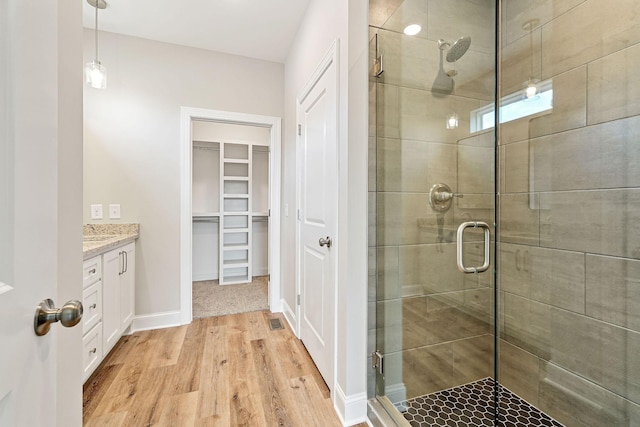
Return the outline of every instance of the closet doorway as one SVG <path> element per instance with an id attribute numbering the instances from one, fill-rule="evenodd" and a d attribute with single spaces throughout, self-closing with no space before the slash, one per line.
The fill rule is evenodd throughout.
<path id="1" fill-rule="evenodd" d="M 280 118 L 256 116 L 207 110 L 183 108 L 182 165 L 181 284 L 181 323 L 189 323 L 192 318 L 213 316 L 266 309 L 280 312 L 279 252 L 279 220 L 280 144 Z"/>

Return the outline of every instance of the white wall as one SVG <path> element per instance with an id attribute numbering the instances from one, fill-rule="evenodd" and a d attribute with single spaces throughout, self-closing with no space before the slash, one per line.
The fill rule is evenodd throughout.
<path id="1" fill-rule="evenodd" d="M 368 0 L 312 0 L 285 63 L 285 116 L 283 128 L 283 212 L 289 211 L 289 216 L 282 215 L 282 260 L 295 260 L 295 217 L 296 195 L 295 190 L 296 156 L 296 97 L 334 40 L 340 38 L 339 75 L 339 217 L 338 234 L 339 244 L 338 285 L 336 385 L 334 392 L 334 400 L 338 413 L 347 424 L 362 421 L 366 415 L 366 373 L 367 297 L 366 293 L 367 267 L 366 217 L 367 213 L 367 51 Z M 283 265 L 283 298 L 288 306 L 295 310 L 295 282 L 296 266 L 292 261 Z"/>
<path id="2" fill-rule="evenodd" d="M 100 32 L 100 61 L 108 68 L 108 88 L 103 91 L 86 88 L 84 95 L 84 220 L 89 223 L 89 204 L 120 203 L 122 211 L 121 222 L 140 222 L 141 236 L 137 243 L 136 269 L 136 315 L 144 315 L 178 311 L 180 307 L 179 227 L 180 223 L 179 158 L 180 106 L 195 107 L 272 116 L 283 116 L 283 65 L 264 61 L 163 43 L 128 36 Z M 84 62 L 93 59 L 93 30 L 84 30 Z"/>

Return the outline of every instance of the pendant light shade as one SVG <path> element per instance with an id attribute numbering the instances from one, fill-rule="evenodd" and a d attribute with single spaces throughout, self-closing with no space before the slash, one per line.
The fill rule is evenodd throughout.
<path id="1" fill-rule="evenodd" d="M 104 66 L 97 59 L 87 63 L 85 66 L 86 83 L 93 88 L 100 89 L 106 89 L 107 85 L 107 76 L 106 67 Z"/>
<path id="2" fill-rule="evenodd" d="M 107 85 L 107 72 L 106 68 L 98 59 L 98 9 L 105 9 L 107 5 L 105 0 L 87 0 L 88 3 L 95 8 L 95 60 L 86 63 L 85 68 L 85 79 L 87 84 L 93 88 L 100 89 L 106 89 Z"/>
<path id="3" fill-rule="evenodd" d="M 533 55 L 534 57 L 533 44 L 533 32 L 534 28 L 538 27 L 541 22 L 537 19 L 532 19 L 523 23 L 523 30 L 529 33 L 530 45 L 530 77 L 524 84 L 524 88 L 522 94 L 522 99 L 526 101 L 538 99 L 539 97 L 539 87 L 538 85 L 539 81 L 534 76 Z"/>

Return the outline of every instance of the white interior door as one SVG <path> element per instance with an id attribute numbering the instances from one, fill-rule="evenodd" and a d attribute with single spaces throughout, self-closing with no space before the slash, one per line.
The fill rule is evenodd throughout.
<path id="1" fill-rule="evenodd" d="M 336 253 L 337 207 L 337 86 L 335 57 L 329 54 L 309 82 L 308 89 L 299 99 L 298 107 L 300 160 L 299 181 L 300 189 L 299 210 L 299 251 L 300 337 L 330 389 L 333 389 L 334 366 Z"/>
<path id="2" fill-rule="evenodd" d="M 3 0 L 0 4 L 0 342 L 0 426 L 81 425 L 81 327 L 66 330 L 55 324 L 47 335 L 38 337 L 34 332 L 35 307 L 45 298 L 52 298 L 58 307 L 63 303 L 58 297 L 65 297 L 69 288 L 59 289 L 57 283 L 62 280 L 77 288 L 76 298 L 81 299 L 81 273 L 82 91 L 81 71 L 72 68 L 81 66 L 81 40 L 62 47 L 70 38 L 81 37 L 80 2 L 70 2 L 23 0 Z M 68 79 L 77 80 L 75 87 L 67 92 L 59 88 L 60 83 L 68 84 Z M 67 342 L 60 337 L 66 332 L 74 338 L 69 346 L 58 344 Z M 74 362 L 73 368 L 63 372 L 62 366 L 69 361 Z M 73 269 L 77 270 L 75 281 L 65 274 Z M 65 208 L 77 210 L 66 217 L 62 214 Z M 70 195 L 61 197 L 59 188 L 66 188 Z M 58 372 L 67 379 L 63 385 L 58 380 Z M 63 74 L 68 63 L 73 63 L 68 74 Z M 73 24 L 60 32 L 63 22 Z M 73 231 L 66 235 L 67 225 L 73 225 Z M 73 176 L 73 183 L 65 187 L 66 180 Z M 72 168 L 66 168 L 68 160 L 75 162 Z M 70 47 L 69 57 L 60 57 Z M 75 238 L 75 246 L 68 243 Z"/>

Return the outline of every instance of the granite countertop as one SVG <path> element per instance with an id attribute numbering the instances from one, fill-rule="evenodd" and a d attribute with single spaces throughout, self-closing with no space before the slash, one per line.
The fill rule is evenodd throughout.
<path id="1" fill-rule="evenodd" d="M 112 249 L 134 241 L 139 237 L 139 224 L 87 224 L 83 226 L 83 257 L 85 260 L 104 253 Z"/>

